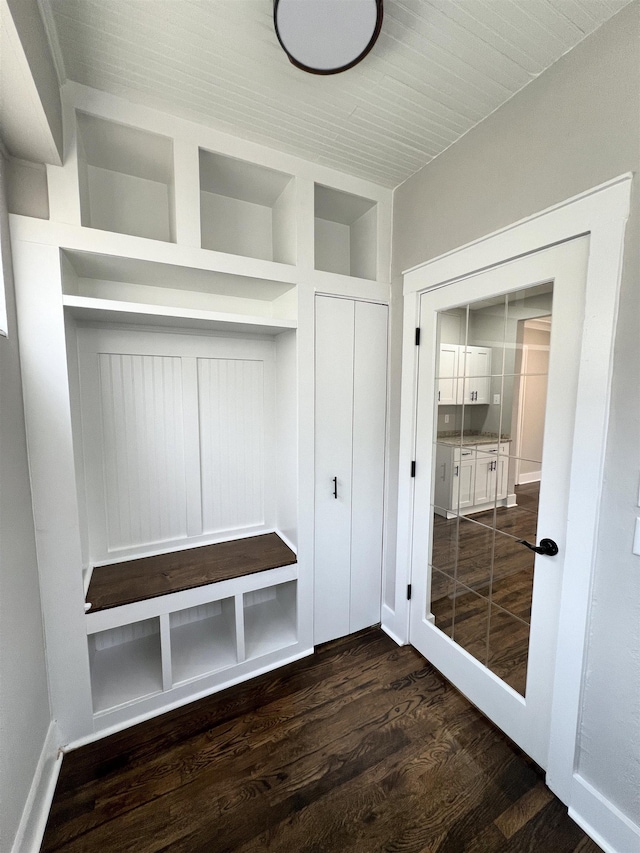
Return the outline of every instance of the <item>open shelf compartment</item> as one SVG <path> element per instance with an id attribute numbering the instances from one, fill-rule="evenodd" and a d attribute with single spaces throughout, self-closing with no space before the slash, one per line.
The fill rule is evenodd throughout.
<path id="1" fill-rule="evenodd" d="M 173 144 L 170 138 L 100 118 L 78 111 L 77 120 L 79 186 L 82 226 L 175 243 L 175 220 Z"/>
<path id="2" fill-rule="evenodd" d="M 314 199 L 315 229 L 315 269 L 376 281 L 377 273 L 377 202 L 318 184 L 315 184 Z"/>
<path id="3" fill-rule="evenodd" d="M 172 680 L 174 686 L 234 665 L 238 662 L 237 652 L 234 597 L 225 599 L 170 613 L 171 658 L 172 662 Z"/>
<path id="4" fill-rule="evenodd" d="M 263 327 L 266 333 L 296 326 L 297 294 L 295 284 L 173 264 L 66 249 L 60 251 L 64 304 L 82 319 L 137 324 L 148 322 L 155 325 L 180 324 L 193 327 L 230 324 Z"/>
<path id="5" fill-rule="evenodd" d="M 146 697 L 161 692 L 163 688 L 159 618 L 152 618 L 119 627 L 90 634 L 88 638 L 94 713 L 99 713 Z"/>
<path id="6" fill-rule="evenodd" d="M 203 248 L 249 257 L 289 264 L 296 264 L 295 189 L 295 182 L 292 176 L 266 167 L 200 149 L 200 178 L 201 244 Z"/>
<path id="7" fill-rule="evenodd" d="M 247 660 L 256 658 L 276 650 L 284 648 L 297 642 L 297 585 L 295 580 L 243 594 L 245 654 Z"/>

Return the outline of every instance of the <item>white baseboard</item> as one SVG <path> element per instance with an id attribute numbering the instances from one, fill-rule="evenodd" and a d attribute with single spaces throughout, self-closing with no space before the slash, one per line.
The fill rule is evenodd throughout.
<path id="1" fill-rule="evenodd" d="M 518 485 L 522 485 L 536 482 L 540 482 L 541 478 L 541 471 L 535 471 L 527 473 L 523 474 L 520 474 L 519 479 Z"/>
<path id="2" fill-rule="evenodd" d="M 589 783 L 578 774 L 574 774 L 573 778 L 569 816 L 607 853 L 637 853 L 640 849 L 640 827 L 636 825 Z"/>
<path id="3" fill-rule="evenodd" d="M 63 758 L 59 745 L 59 736 L 55 722 L 51 721 L 36 768 L 31 786 L 23 811 L 21 820 L 10 853 L 39 853 Z"/>

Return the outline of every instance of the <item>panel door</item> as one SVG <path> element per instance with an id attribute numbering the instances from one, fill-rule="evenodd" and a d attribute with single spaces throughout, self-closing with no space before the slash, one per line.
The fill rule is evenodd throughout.
<path id="1" fill-rule="evenodd" d="M 462 459 L 454 465 L 454 478 L 452 510 L 463 509 L 472 505 L 474 501 L 475 463 L 473 459 Z"/>
<path id="2" fill-rule="evenodd" d="M 547 764 L 559 605 L 565 559 L 568 494 L 571 485 L 575 407 L 579 374 L 589 240 L 585 238 L 561 244 L 422 294 L 420 326 L 426 331 L 419 353 L 416 429 L 417 475 L 415 481 L 412 544 L 411 642 L 488 717 L 544 768 Z M 496 442 L 497 453 L 479 448 L 476 459 L 476 500 L 489 496 L 490 510 L 443 521 L 433 501 L 431 470 L 437 444 L 437 410 L 433 402 L 437 378 L 431 370 L 440 318 L 463 305 L 469 318 L 480 311 L 487 329 L 491 320 L 492 350 L 501 354 L 499 411 L 491 430 L 498 435 L 511 434 L 521 376 L 515 371 L 513 356 L 518 345 L 518 324 L 535 317 L 553 316 L 544 413 L 544 439 L 540 459 L 542 481 L 516 488 L 516 503 L 506 507 L 497 504 L 497 486 L 504 484 L 506 470 L 516 466 L 509 441 Z M 460 447 L 465 441 L 464 424 L 460 436 Z M 539 542 L 539 552 L 529 548 Z"/>
<path id="3" fill-rule="evenodd" d="M 491 359 L 492 353 L 491 348 L 479 347 L 470 347 L 471 352 L 468 364 L 468 369 L 471 379 L 472 395 L 473 397 L 472 402 L 476 404 L 486 404 L 490 403 L 490 393 Z"/>
<path id="4" fill-rule="evenodd" d="M 355 304 L 352 300 L 316 296 L 315 469 L 315 564 L 314 587 L 314 643 L 318 644 L 349 633 L 351 582 L 351 502 L 353 423 Z"/>
<path id="5" fill-rule="evenodd" d="M 386 379 L 388 310 L 387 306 L 319 295 L 316 299 L 315 524 L 315 557 L 314 642 L 318 644 L 356 631 L 380 621 L 381 595 L 384 477 L 384 452 L 386 428 Z"/>
<path id="6" fill-rule="evenodd" d="M 356 301 L 355 309 L 353 428 L 352 526 L 351 537 L 351 590 L 349 634 L 380 622 L 381 600 L 384 474 L 384 455 L 386 424 L 386 393 L 388 307 L 384 305 Z"/>

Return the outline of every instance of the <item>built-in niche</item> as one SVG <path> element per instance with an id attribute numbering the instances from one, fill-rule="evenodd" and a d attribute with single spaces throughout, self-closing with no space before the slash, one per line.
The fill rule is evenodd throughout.
<path id="1" fill-rule="evenodd" d="M 77 112 L 77 137 L 81 224 L 88 227 L 169 242 L 175 242 L 175 221 L 173 143 L 170 138 L 80 112 Z"/>
<path id="2" fill-rule="evenodd" d="M 314 202 L 315 228 L 315 269 L 350 276 L 373 280 L 377 278 L 377 205 L 374 201 L 315 183 Z"/>
<path id="3" fill-rule="evenodd" d="M 249 257 L 289 264 L 296 264 L 296 233 L 295 182 L 292 176 L 273 169 L 205 150 L 199 149 L 200 181 L 201 244 L 203 248 Z"/>

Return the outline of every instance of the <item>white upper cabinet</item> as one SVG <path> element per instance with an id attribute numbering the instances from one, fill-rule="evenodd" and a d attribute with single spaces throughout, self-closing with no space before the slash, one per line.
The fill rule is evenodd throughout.
<path id="1" fill-rule="evenodd" d="M 466 346 L 455 344 L 440 344 L 438 374 L 438 404 L 443 405 L 473 405 L 490 403 L 491 377 L 491 361 L 492 351 L 490 347 Z"/>

